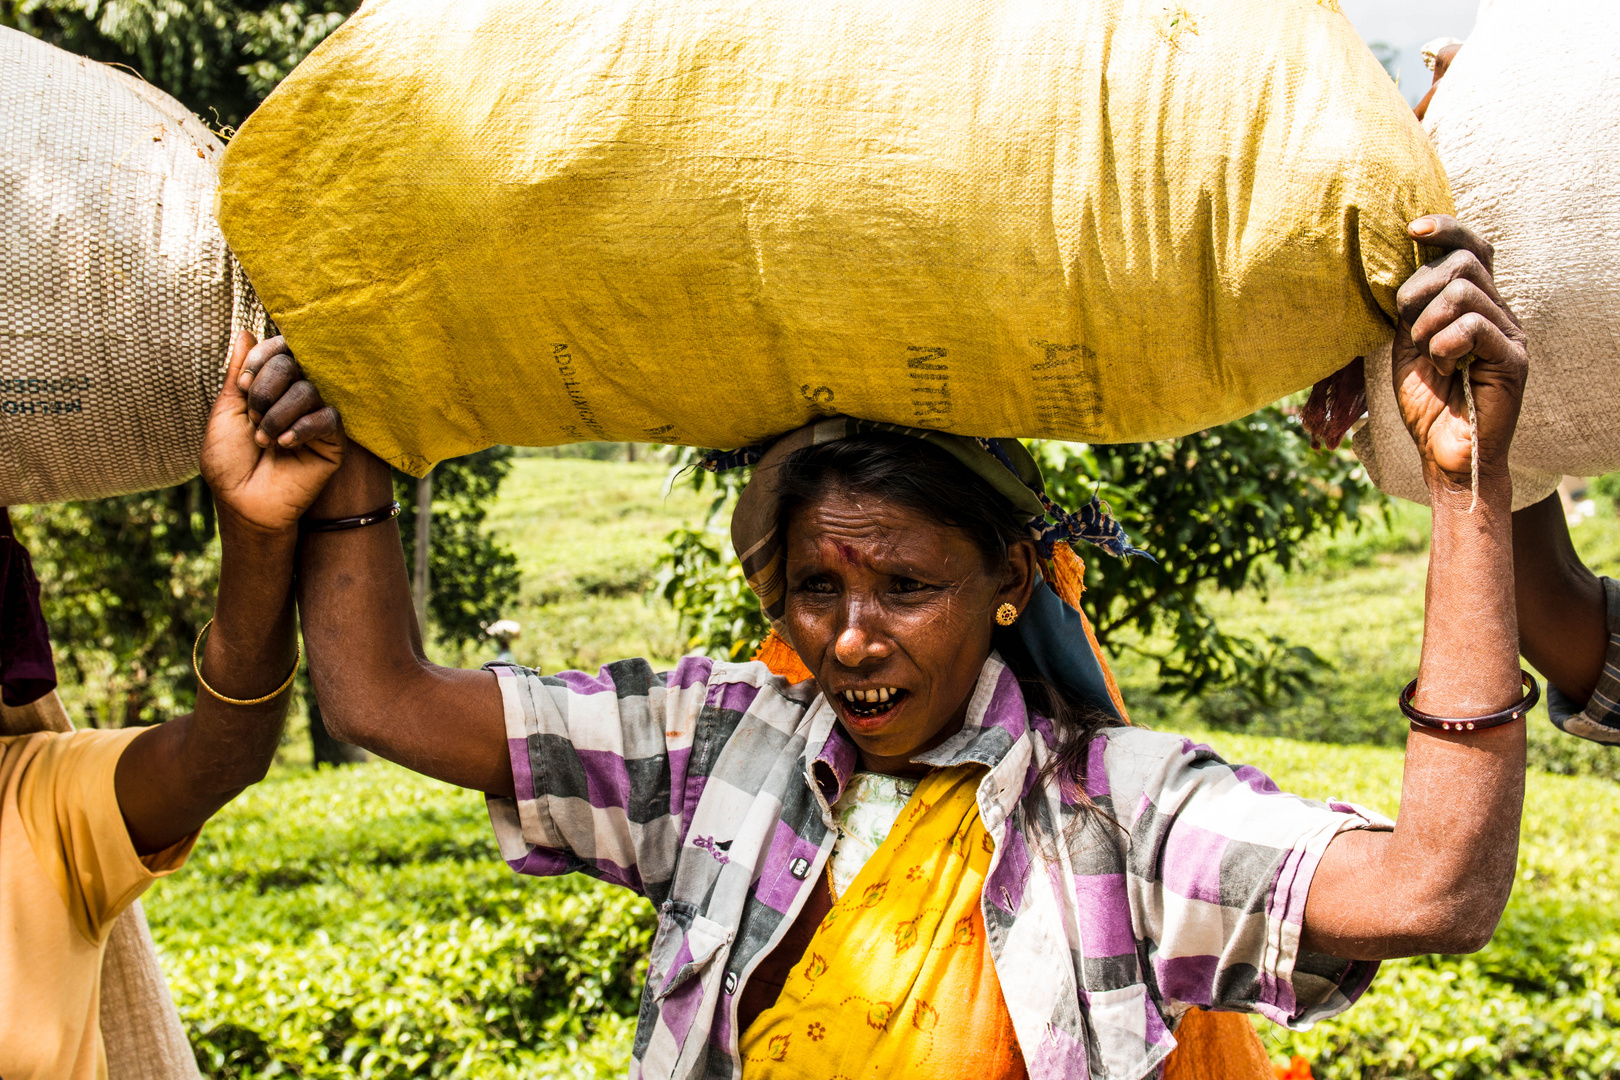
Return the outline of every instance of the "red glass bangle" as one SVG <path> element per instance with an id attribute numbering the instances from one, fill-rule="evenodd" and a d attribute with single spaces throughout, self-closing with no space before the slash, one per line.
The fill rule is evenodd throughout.
<path id="1" fill-rule="evenodd" d="M 1514 722 L 1524 717 L 1539 700 L 1541 687 L 1530 673 L 1521 671 L 1523 685 L 1527 691 L 1521 701 L 1506 709 L 1482 716 L 1463 718 L 1433 716 L 1417 709 L 1411 704 L 1417 688 L 1417 679 L 1412 680 L 1400 695 L 1400 709 L 1414 726 L 1436 731 L 1457 732 L 1483 730 Z"/>

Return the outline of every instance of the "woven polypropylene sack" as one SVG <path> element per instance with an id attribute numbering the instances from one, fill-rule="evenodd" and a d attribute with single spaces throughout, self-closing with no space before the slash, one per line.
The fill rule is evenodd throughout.
<path id="1" fill-rule="evenodd" d="M 232 140 L 222 171 L 220 224 L 297 356 L 361 442 L 409 471 L 485 446 L 618 438 L 734 447 L 832 413 L 957 431 L 1119 441 L 1175 436 L 1234 418 L 1327 375 L 1386 339 L 1395 290 L 1417 262 L 1404 227 L 1420 213 L 1451 209 L 1443 173 L 1396 89 L 1331 0 L 886 0 L 371 0 L 278 88 Z"/>
<path id="2" fill-rule="evenodd" d="M 1494 283 L 1526 332 L 1530 363 L 1524 401 L 1509 457 L 1516 509 L 1549 496 L 1563 475 L 1594 476 L 1620 469 L 1620 156 L 1614 143 L 1620 124 L 1620 23 L 1609 0 L 1486 0 L 1476 26 L 1444 76 L 1426 113 L 1425 124 L 1450 177 L 1459 217 L 1494 245 Z M 1374 481 L 1388 493 L 1427 503 L 1417 452 L 1398 415 L 1386 353 L 1382 364 L 1368 364 L 1369 419 L 1355 443 Z"/>
<path id="3" fill-rule="evenodd" d="M 212 217 L 222 144 L 178 102 L 130 75 L 60 50 L 14 30 L 0 28 L 0 505 L 99 497 L 175 484 L 194 475 L 208 410 L 221 383 L 233 326 L 247 327 L 263 318 Z"/>

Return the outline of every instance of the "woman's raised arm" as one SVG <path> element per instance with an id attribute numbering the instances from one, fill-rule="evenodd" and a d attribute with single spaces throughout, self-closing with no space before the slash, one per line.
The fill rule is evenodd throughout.
<path id="1" fill-rule="evenodd" d="M 399 532 L 394 520 L 328 532 L 306 532 L 300 546 L 299 610 L 311 677 L 331 734 L 427 775 L 490 794 L 511 796 L 514 784 L 507 748 L 502 700 L 494 674 L 441 667 L 426 660 L 411 600 Z M 361 446 L 350 444 L 342 465 L 308 513 L 308 519 L 329 520 L 355 517 L 390 505 L 394 497 L 389 466 Z M 248 358 L 245 380 L 251 380 L 250 400 L 255 410 L 263 413 L 303 376 L 280 337 L 264 341 Z M 271 412 L 263 426 L 277 436 Z"/>
<path id="2" fill-rule="evenodd" d="M 1511 486 L 1506 465 L 1527 371 L 1524 335 L 1497 295 L 1491 277 L 1491 247 L 1446 216 L 1414 221 L 1413 238 L 1447 253 L 1421 269 L 1402 287 L 1394 359 L 1396 395 L 1423 460 L 1434 508 L 1424 638 L 1414 706 L 1440 717 L 1479 717 L 1510 708 L 1524 697 L 1519 668 L 1513 573 Z M 1379 959 L 1429 952 L 1471 952 L 1489 941 L 1509 896 L 1514 876 L 1524 787 L 1525 721 L 1521 720 L 1481 730 L 1446 732 L 1414 727 L 1409 735 L 1400 818 L 1393 832 L 1343 832 L 1329 844 L 1312 883 L 1301 933 L 1304 949 L 1352 959 Z M 1478 419 L 1477 502 L 1463 377 L 1457 365 L 1472 355 L 1468 372 Z"/>

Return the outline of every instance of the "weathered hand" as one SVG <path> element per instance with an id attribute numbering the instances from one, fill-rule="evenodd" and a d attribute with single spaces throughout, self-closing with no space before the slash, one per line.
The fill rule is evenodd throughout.
<path id="1" fill-rule="evenodd" d="M 224 510 L 249 527 L 270 533 L 292 530 L 343 460 L 346 442 L 337 411 L 323 402 L 318 391 L 305 380 L 279 337 L 257 344 L 249 333 L 236 338 L 225 383 L 211 413 L 201 457 L 201 472 Z M 273 377 L 263 369 L 273 366 Z"/>
<path id="2" fill-rule="evenodd" d="M 1496 291 L 1492 276 L 1493 247 L 1449 216 L 1435 215 L 1414 220 L 1408 231 L 1419 242 L 1446 252 L 1415 272 L 1397 293 L 1399 316 L 1393 350 L 1393 381 L 1402 416 L 1418 447 L 1429 482 L 1465 487 L 1470 483 L 1472 451 L 1461 364 L 1467 361 L 1477 421 L 1481 475 L 1505 475 L 1507 454 L 1520 409 L 1527 371 L 1525 336 Z"/>

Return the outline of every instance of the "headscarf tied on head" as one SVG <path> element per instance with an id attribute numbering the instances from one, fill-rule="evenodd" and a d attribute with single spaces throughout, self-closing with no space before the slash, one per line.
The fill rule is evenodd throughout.
<path id="1" fill-rule="evenodd" d="M 1125 533 L 1096 496 L 1077 513 L 1068 513 L 1048 499 L 1040 470 L 1026 448 L 1015 440 L 983 439 L 837 416 L 810 423 L 764 446 L 709 455 L 701 466 L 712 471 L 751 465 L 755 471 L 740 496 L 732 521 L 732 540 L 749 585 L 757 595 L 773 629 L 754 657 L 793 682 L 812 676 L 785 637 L 785 547 L 779 531 L 779 471 L 785 460 L 797 450 L 875 432 L 911 437 L 940 448 L 986 482 L 1021 513 L 1028 515 L 1030 532 L 1040 554 L 1042 576 L 1029 602 L 1012 629 L 1042 675 L 1074 702 L 1090 705 L 1123 722 L 1129 721 L 1119 690 L 1080 604 L 1085 567 L 1072 549 L 1073 540 L 1084 540 L 1119 556 L 1145 554 L 1130 545 Z"/>

